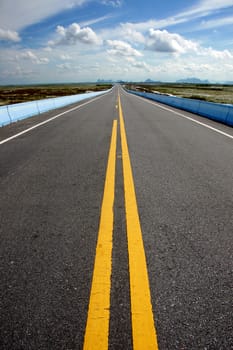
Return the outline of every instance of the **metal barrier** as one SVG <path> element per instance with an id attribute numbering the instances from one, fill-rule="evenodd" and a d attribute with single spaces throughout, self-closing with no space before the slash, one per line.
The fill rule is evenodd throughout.
<path id="1" fill-rule="evenodd" d="M 31 116 L 34 115 L 38 114 L 38 109 L 36 104 L 33 100 L 33 102 L 23 103 L 8 105 L 8 110 L 11 120 L 11 122 L 14 122 Z"/>
<path id="2" fill-rule="evenodd" d="M 8 124 L 11 123 L 11 119 L 9 114 L 8 111 L 8 106 L 1 106 L 0 109 L 0 126 L 3 126 Z"/>
<path id="3" fill-rule="evenodd" d="M 229 108 L 229 110 L 228 114 L 226 118 L 226 124 L 232 126 L 233 126 L 233 108 Z"/>
<path id="4" fill-rule="evenodd" d="M 194 99 L 182 98 L 173 96 L 169 96 L 152 93 L 147 93 L 129 90 L 126 90 L 130 93 L 143 97 L 159 102 L 166 104 L 170 106 L 185 110 L 199 115 L 228 125 L 233 126 L 233 105 L 228 105 L 216 103 L 207 102 L 199 100 Z"/>
<path id="5" fill-rule="evenodd" d="M 58 108 L 62 107 L 81 101 L 85 99 L 89 99 L 111 91 L 111 89 L 102 91 L 86 93 L 74 95 L 60 97 L 33 101 L 31 102 L 19 103 L 10 105 L 0 106 L 0 127 L 20 120 L 52 110 Z"/>

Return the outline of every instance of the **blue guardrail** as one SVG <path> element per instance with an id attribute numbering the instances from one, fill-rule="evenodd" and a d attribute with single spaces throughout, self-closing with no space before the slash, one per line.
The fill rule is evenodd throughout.
<path id="1" fill-rule="evenodd" d="M 8 105 L 0 106 L 0 127 L 32 116 L 38 115 L 45 112 L 62 107 L 87 99 L 92 98 L 108 92 L 112 89 L 102 91 L 86 93 L 68 96 L 40 100 L 36 100 L 31 102 L 20 103 Z"/>
<path id="2" fill-rule="evenodd" d="M 228 125 L 233 126 L 233 105 L 230 105 L 214 103 L 193 99 L 183 98 L 173 96 L 169 96 L 152 93 L 147 93 L 129 90 L 126 90 L 130 93 L 149 99 L 166 104 L 167 105 L 191 112 L 199 115 Z"/>

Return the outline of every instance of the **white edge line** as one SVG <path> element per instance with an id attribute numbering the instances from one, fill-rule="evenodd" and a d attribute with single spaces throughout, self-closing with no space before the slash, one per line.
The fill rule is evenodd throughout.
<path id="1" fill-rule="evenodd" d="M 189 120 L 195 123 L 203 126 L 214 131 L 227 137 L 233 139 L 233 135 L 228 134 L 220 130 L 208 125 L 208 124 L 203 123 L 192 118 L 184 115 L 184 114 L 177 112 L 169 108 L 162 106 L 159 104 L 155 102 L 152 102 L 143 97 L 132 94 L 129 94 L 143 100 L 144 101 L 155 106 L 173 113 L 179 116 Z M 188 112 L 191 113 L 193 112 Z"/>
<path id="2" fill-rule="evenodd" d="M 10 137 L 1 141 L 0 140 L 0 145 L 1 145 L 10 141 L 26 133 L 30 132 L 30 131 L 39 127 L 45 124 L 50 122 L 55 119 L 56 119 L 65 114 L 80 108 L 88 104 L 93 102 L 98 99 L 102 98 L 105 94 L 101 95 L 88 101 L 82 104 L 65 111 L 46 120 L 31 127 L 25 130 Z"/>

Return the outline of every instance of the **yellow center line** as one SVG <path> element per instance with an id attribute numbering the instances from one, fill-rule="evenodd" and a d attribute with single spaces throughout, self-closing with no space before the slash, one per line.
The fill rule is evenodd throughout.
<path id="1" fill-rule="evenodd" d="M 133 346 L 134 350 L 153 350 L 157 350 L 158 346 L 156 333 L 153 316 L 149 283 L 146 260 L 139 217 L 133 178 L 131 165 L 128 148 L 120 95 L 118 95 L 118 100 L 121 138 L 123 169 L 124 184 L 125 200 L 126 220 L 127 227 L 128 247 L 129 261 L 130 281 L 131 308 L 133 341 Z"/>
<path id="2" fill-rule="evenodd" d="M 87 321 L 83 349 L 86 350 L 107 350 L 108 348 L 109 325 L 110 311 L 110 298 L 111 280 L 112 258 L 112 241 L 114 216 L 113 211 L 115 188 L 116 147 L 117 139 L 117 121 L 114 120 L 107 168 L 102 206 L 100 220 L 98 238 L 92 284 Z"/>

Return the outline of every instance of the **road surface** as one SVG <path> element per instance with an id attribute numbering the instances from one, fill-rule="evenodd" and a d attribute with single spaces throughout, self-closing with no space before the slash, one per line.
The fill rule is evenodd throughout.
<path id="1" fill-rule="evenodd" d="M 116 85 L 111 92 L 100 97 L 25 120 L 0 129 L 0 237 L 0 350 L 72 350 L 77 349 L 146 350 L 150 349 L 171 350 L 226 350 L 233 349 L 233 169 L 233 128 L 129 94 Z"/>

